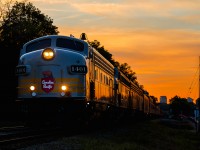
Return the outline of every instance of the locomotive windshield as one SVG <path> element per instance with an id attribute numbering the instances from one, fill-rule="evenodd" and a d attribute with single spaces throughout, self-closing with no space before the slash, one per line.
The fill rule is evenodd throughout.
<path id="1" fill-rule="evenodd" d="M 71 49 L 77 51 L 81 52 L 84 51 L 84 43 L 83 43 L 79 41 L 77 41 L 73 39 L 61 38 L 57 38 L 56 41 L 56 47 Z M 51 47 L 51 44 L 53 39 L 49 38 L 44 38 L 46 39 L 43 39 L 32 42 L 26 46 L 26 53 L 27 53 L 41 49 L 43 49 L 47 47 Z"/>
<path id="2" fill-rule="evenodd" d="M 56 46 L 58 47 L 71 49 L 77 51 L 84 51 L 84 44 L 78 41 L 73 40 L 64 38 L 58 38 L 56 42 Z"/>
<path id="3" fill-rule="evenodd" d="M 41 49 L 43 49 L 47 47 L 50 47 L 51 45 L 51 39 L 42 39 L 44 40 L 39 40 L 35 42 L 31 43 L 28 45 L 27 45 L 26 49 L 26 53 Z"/>

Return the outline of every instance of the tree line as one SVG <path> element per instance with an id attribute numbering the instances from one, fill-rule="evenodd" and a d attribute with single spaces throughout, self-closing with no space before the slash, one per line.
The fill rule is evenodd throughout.
<path id="1" fill-rule="evenodd" d="M 182 117 L 182 115 L 187 116 L 194 116 L 194 110 L 196 109 L 200 109 L 200 98 L 197 99 L 197 103 L 195 105 L 194 102 L 187 102 L 189 101 L 185 98 L 182 98 L 176 95 L 175 97 L 174 95 L 174 97 L 170 99 L 170 114 L 177 117 L 181 115 Z"/>
<path id="2" fill-rule="evenodd" d="M 15 75 L 15 68 L 18 63 L 19 56 L 20 50 L 25 43 L 33 39 L 44 35 L 55 34 L 59 34 L 58 28 L 53 24 L 53 20 L 49 17 L 43 13 L 31 3 L 26 1 L 20 2 L 15 1 L 11 0 L 3 1 L 0 0 L 0 40 L 1 60 L 0 58 L 1 66 L 1 74 L 0 79 L 1 87 L 0 85 L 1 97 L 2 97 L 0 102 L 4 103 L 8 103 L 14 100 L 16 96 L 17 79 Z"/>

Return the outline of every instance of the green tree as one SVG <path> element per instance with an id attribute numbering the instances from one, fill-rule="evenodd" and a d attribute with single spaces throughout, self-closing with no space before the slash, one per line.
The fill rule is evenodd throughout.
<path id="1" fill-rule="evenodd" d="M 133 72 L 130 66 L 126 63 L 121 64 L 117 61 L 116 61 L 112 58 L 112 54 L 105 49 L 104 46 L 101 46 L 100 42 L 96 40 L 92 41 L 88 41 L 89 44 L 94 48 L 102 55 L 111 63 L 116 67 L 118 67 L 122 73 L 123 72 L 130 80 L 134 81 L 136 78 L 135 72 Z"/>
<path id="2" fill-rule="evenodd" d="M 150 96 L 152 99 L 154 104 L 157 105 L 158 99 L 154 96 Z"/>
<path id="3" fill-rule="evenodd" d="M 20 49 L 24 43 L 35 38 L 45 35 L 52 34 L 57 34 L 59 33 L 56 26 L 53 25 L 53 20 L 49 17 L 46 15 L 42 14 L 40 10 L 35 7 L 32 3 L 28 2 L 29 3 L 23 2 L 18 2 L 16 1 L 9 12 L 8 10 L 3 18 L 3 19 L 1 27 L 1 34 L 0 36 L 2 41 L 1 41 L 5 47 L 9 47 L 12 45 L 15 49 L 16 50 L 20 50 Z"/>
<path id="4" fill-rule="evenodd" d="M 12 3 L 12 0 L 9 0 L 6 4 L 1 3 L 0 8 L 1 6 L 0 13 L 1 11 L 0 22 L 1 20 L 0 27 L 0 45 L 1 55 L 8 59 L 1 59 L 1 64 L 3 68 L 1 75 L 0 82 L 6 84 L 1 84 L 0 91 L 1 89 L 2 94 L 1 96 L 7 98 L 1 98 L 4 99 L 0 102 L 5 101 L 13 100 L 16 96 L 17 79 L 15 75 L 15 68 L 18 62 L 20 50 L 25 43 L 35 38 L 46 35 L 51 34 L 57 34 L 59 33 L 56 26 L 53 25 L 53 21 L 49 16 L 45 15 L 31 3 L 29 2 L 17 2 Z"/>
<path id="5" fill-rule="evenodd" d="M 0 0 L 0 35 L 2 31 L 3 18 L 4 19 L 6 14 L 10 12 L 11 8 L 14 3 L 13 0 L 8 0 L 6 1 Z M 1 37 L 0 40 L 1 42 Z"/>
<path id="6" fill-rule="evenodd" d="M 115 62 L 112 57 L 112 54 L 108 52 L 109 51 L 105 49 L 104 46 L 99 46 L 101 45 L 99 41 L 95 40 L 93 41 L 89 42 L 91 41 L 87 42 L 94 48 L 102 55 L 111 63 L 114 65 Z"/>
<path id="7" fill-rule="evenodd" d="M 7 11 L 8 13 L 13 3 L 13 0 L 8 0 L 6 1 L 0 0 L 0 27 L 1 25 L 1 24 L 6 13 Z"/>
<path id="8" fill-rule="evenodd" d="M 187 116 L 192 115 L 193 115 L 193 107 L 194 105 L 188 102 L 186 98 L 182 98 L 178 96 L 176 96 L 170 99 L 170 109 L 172 110 L 172 114 L 174 115 L 178 115 L 182 114 Z"/>
<path id="9" fill-rule="evenodd" d="M 132 79 L 132 81 L 136 79 L 135 72 L 132 71 L 131 66 L 130 66 L 126 63 L 121 64 L 119 67 L 121 72 L 122 71 L 131 81 Z"/>

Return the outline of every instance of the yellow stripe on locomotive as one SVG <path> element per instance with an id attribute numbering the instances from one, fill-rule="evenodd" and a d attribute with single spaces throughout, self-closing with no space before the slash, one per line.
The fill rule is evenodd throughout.
<path id="1" fill-rule="evenodd" d="M 56 78 L 54 79 L 55 83 L 53 86 L 54 86 L 52 90 L 50 90 L 52 85 L 48 83 L 42 83 L 41 79 L 24 79 L 26 80 L 21 79 L 19 82 L 21 83 L 19 87 L 18 88 L 18 92 L 19 96 L 24 97 L 22 96 L 27 96 L 32 97 L 30 96 L 39 97 L 43 94 L 43 95 L 46 94 L 45 96 L 50 97 L 54 96 L 58 96 L 57 92 L 58 94 L 59 92 L 61 96 L 69 97 L 72 96 L 77 96 L 85 93 L 85 88 L 82 83 L 81 83 L 79 78 L 62 78 L 64 79 L 58 78 Z M 44 87 L 42 86 L 46 86 L 47 90 L 44 90 Z M 36 93 L 33 95 L 31 94 Z M 62 83 L 61 81 L 62 79 Z"/>

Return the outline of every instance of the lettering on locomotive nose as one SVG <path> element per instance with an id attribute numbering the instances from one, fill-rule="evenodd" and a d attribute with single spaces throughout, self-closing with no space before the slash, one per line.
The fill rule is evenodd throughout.
<path id="1" fill-rule="evenodd" d="M 42 72 L 44 78 L 41 78 L 41 84 L 42 90 L 46 92 L 47 93 L 51 92 L 54 88 L 55 80 L 53 77 L 53 75 L 51 71 L 46 71 Z"/>
<path id="2" fill-rule="evenodd" d="M 16 75 L 25 75 L 27 73 L 27 69 L 26 66 L 25 66 L 20 65 L 16 67 L 16 72 L 15 70 Z"/>

